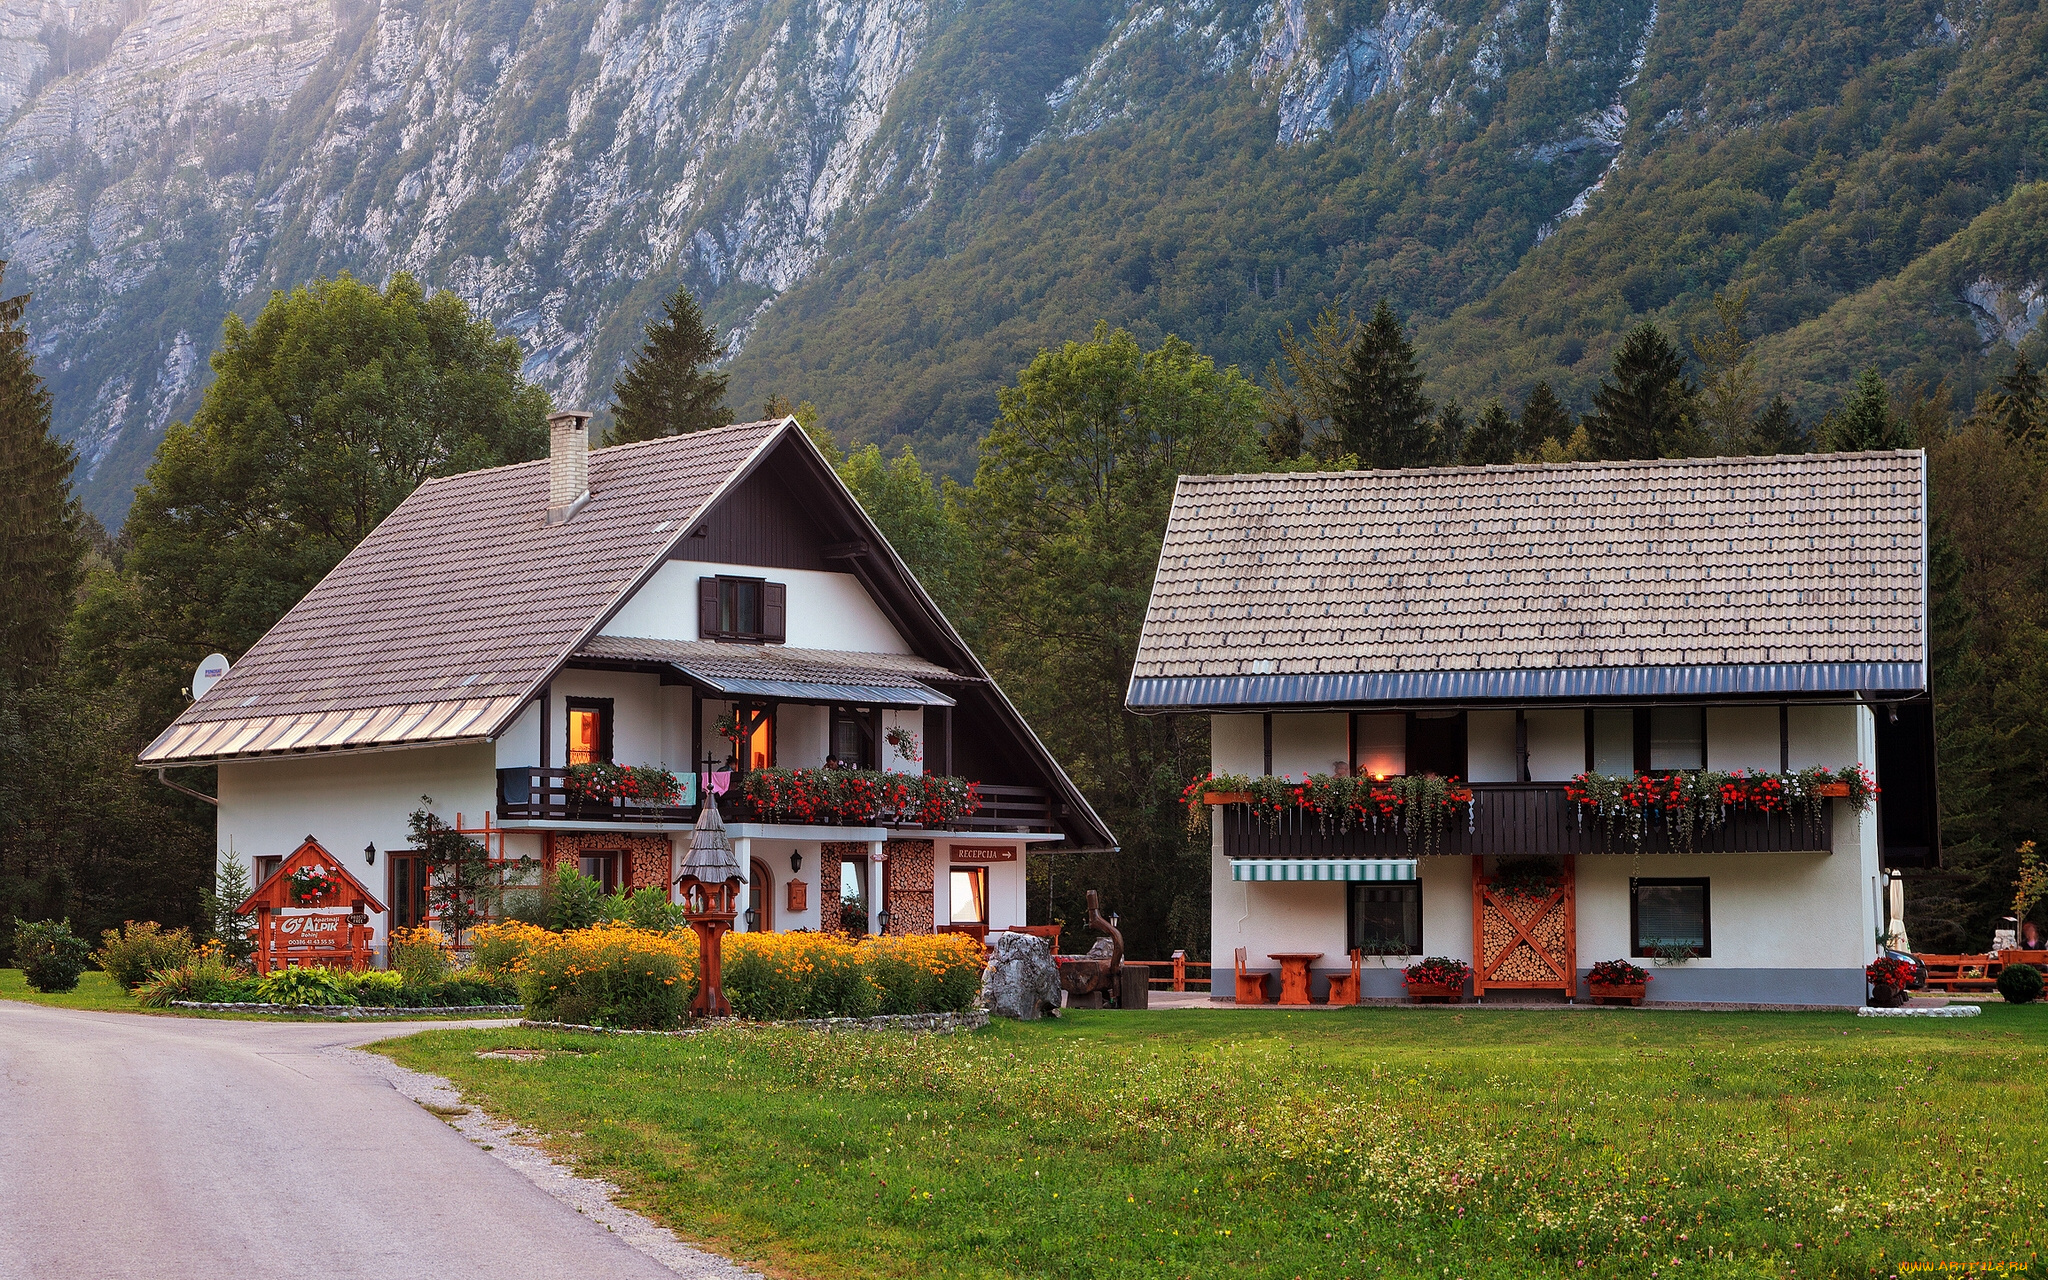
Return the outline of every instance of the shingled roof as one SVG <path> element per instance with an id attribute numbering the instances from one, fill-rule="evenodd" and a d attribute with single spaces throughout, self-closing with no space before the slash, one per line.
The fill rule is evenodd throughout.
<path id="1" fill-rule="evenodd" d="M 1926 690 L 1924 455 L 1894 452 L 1364 472 L 1182 477 L 1176 493 L 1127 698 L 1136 710 L 1537 698 L 1630 698 L 1877 693 L 1903 696 Z"/>
<path id="2" fill-rule="evenodd" d="M 139 756 L 148 765 L 330 748 L 489 740 L 503 729 L 548 676 L 665 557 L 728 482 L 792 420 L 758 422 L 593 451 L 589 456 L 590 502 L 567 523 L 547 525 L 548 463 L 546 459 L 426 481 Z"/>

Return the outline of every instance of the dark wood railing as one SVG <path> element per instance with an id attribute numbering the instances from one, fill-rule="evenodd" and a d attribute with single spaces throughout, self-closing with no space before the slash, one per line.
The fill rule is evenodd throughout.
<path id="1" fill-rule="evenodd" d="M 1541 855 L 1588 853 L 1680 853 L 1660 812 L 1652 812 L 1647 837 L 1637 846 L 1617 831 L 1611 841 L 1594 815 L 1571 802 L 1558 784 L 1475 784 L 1471 813 L 1448 817 L 1438 854 Z M 1215 811 L 1223 825 L 1225 855 L 1234 858 L 1407 858 L 1413 853 L 1407 836 L 1393 823 L 1357 826 L 1339 833 L 1333 820 L 1326 834 L 1317 815 L 1293 808 L 1283 813 L 1272 829 L 1260 823 L 1242 805 L 1227 805 Z M 1800 814 L 1730 811 L 1719 827 L 1700 834 L 1692 848 L 1698 852 L 1784 852 L 1832 848 L 1832 806 L 1821 812 L 1817 834 Z"/>
<path id="2" fill-rule="evenodd" d="M 573 797 L 568 790 L 566 768 L 523 767 L 497 770 L 497 807 L 499 820 L 602 821 L 626 824 L 695 822 L 698 806 L 649 806 Z M 959 822 L 953 829 L 972 831 L 1049 833 L 1059 831 L 1052 793 L 1039 787 L 984 783 L 979 786 L 980 806 L 976 814 Z M 730 822 L 759 821 L 742 795 L 730 794 L 720 799 L 721 814 Z M 869 825 L 828 821 L 812 825 Z M 895 829 L 902 824 L 883 823 Z"/>

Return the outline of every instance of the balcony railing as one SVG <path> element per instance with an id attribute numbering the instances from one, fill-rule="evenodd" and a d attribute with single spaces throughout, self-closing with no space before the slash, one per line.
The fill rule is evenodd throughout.
<path id="1" fill-rule="evenodd" d="M 698 806 L 644 806 L 617 799 L 600 801 L 570 794 L 566 768 L 523 767 L 497 770 L 497 816 L 504 821 L 600 821 L 624 824 L 670 824 L 695 822 Z M 954 829 L 995 833 L 1052 833 L 1060 830 L 1052 793 L 1041 787 L 982 783 L 979 787 L 980 806 L 975 814 L 956 823 Z M 744 797 L 734 793 L 720 798 L 721 815 L 729 822 L 759 821 Z M 828 819 L 812 825 L 866 825 Z M 919 829 L 885 821 L 884 826 L 905 830 Z"/>
<path id="2" fill-rule="evenodd" d="M 1638 846 L 1618 829 L 1610 839 L 1595 816 L 1568 800 L 1561 784 L 1474 784 L 1470 814 L 1448 818 L 1436 854 L 1531 855 L 1682 852 L 1660 812 L 1652 811 L 1646 836 Z M 1216 812 L 1223 825 L 1225 855 L 1234 858 L 1404 858 L 1412 855 L 1408 837 L 1394 823 L 1356 825 L 1348 832 L 1339 832 L 1334 819 L 1325 835 L 1319 816 L 1297 808 L 1285 811 L 1270 830 L 1240 805 L 1227 805 Z M 1759 813 L 1748 809 L 1729 810 L 1720 826 L 1698 834 L 1691 851 L 1707 853 L 1780 852 L 1832 849 L 1832 804 L 1821 811 L 1817 834 L 1800 813 Z"/>

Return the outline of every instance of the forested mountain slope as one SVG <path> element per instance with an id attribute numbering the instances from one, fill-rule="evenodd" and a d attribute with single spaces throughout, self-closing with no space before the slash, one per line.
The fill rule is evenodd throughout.
<path id="1" fill-rule="evenodd" d="M 1001 384 L 1037 351 L 1110 319 L 1150 341 L 1173 330 L 1223 361 L 1262 369 L 1281 325 L 1387 294 L 1412 317 L 1435 394 L 1516 400 L 1541 377 L 1582 408 L 1621 330 L 1647 316 L 1689 335 L 1716 289 L 1749 285 L 1767 375 L 1810 416 L 1830 406 L 1857 367 L 1949 377 L 1964 400 L 2037 330 L 2048 263 L 2035 210 L 2048 134 L 2048 15 L 2019 0 L 1849 0 L 1273 0 L 758 0 L 7 0 L 0 31 L 0 252 L 37 299 L 29 323 L 95 512 L 117 521 L 167 422 L 190 412 L 225 311 L 253 312 L 270 290 L 344 268 L 378 279 L 401 267 L 458 292 L 525 345 L 528 371 L 565 403 L 598 406 L 662 295 L 686 282 L 732 345 L 735 408 L 774 394 L 815 401 L 843 436 L 914 443 L 939 464 L 965 471 Z"/>

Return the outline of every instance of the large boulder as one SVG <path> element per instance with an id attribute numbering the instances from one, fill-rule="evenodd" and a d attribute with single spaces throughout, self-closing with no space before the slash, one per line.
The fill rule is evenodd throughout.
<path id="1" fill-rule="evenodd" d="M 1027 934 L 1005 932 L 992 935 L 990 956 L 984 972 L 981 1001 L 991 1015 L 1034 1021 L 1042 1016 L 1058 1016 L 1061 1000 L 1060 973 L 1051 956 L 1048 940 Z"/>

